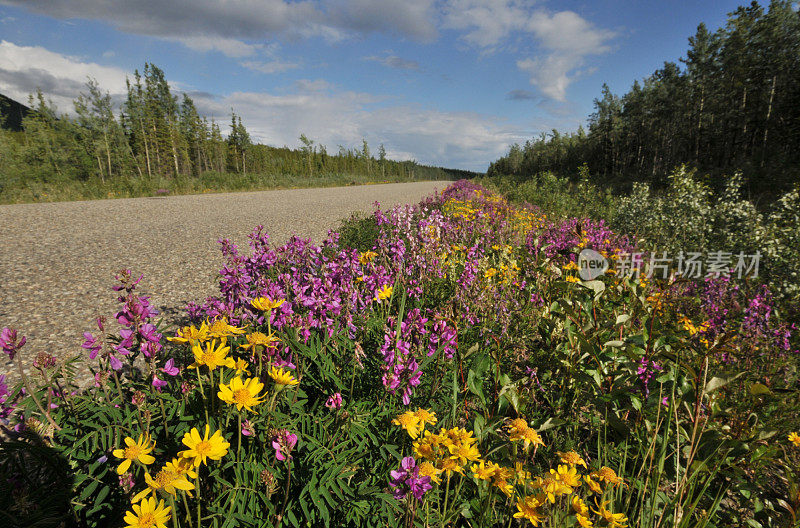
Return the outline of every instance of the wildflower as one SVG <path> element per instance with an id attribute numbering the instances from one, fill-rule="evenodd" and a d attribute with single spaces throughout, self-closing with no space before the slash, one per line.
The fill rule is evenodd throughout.
<path id="1" fill-rule="evenodd" d="M 793 432 L 788 435 L 788 440 L 793 443 L 795 447 L 800 447 L 800 435 L 797 434 L 799 433 Z"/>
<path id="2" fill-rule="evenodd" d="M 5 327 L 0 332 L 0 348 L 8 355 L 10 360 L 14 359 L 17 353 L 25 344 L 27 340 L 25 336 L 18 338 L 17 330 Z"/>
<path id="3" fill-rule="evenodd" d="M 416 500 L 421 500 L 425 492 L 432 488 L 430 477 L 426 476 L 419 477 L 419 470 L 413 457 L 404 457 L 401 462 L 401 471 L 391 471 L 390 474 L 392 478 L 391 486 L 394 488 L 393 495 L 396 499 L 400 500 L 406 497 L 410 491 Z"/>
<path id="4" fill-rule="evenodd" d="M 251 300 L 251 305 L 256 309 L 263 312 L 268 312 L 278 308 L 283 305 L 286 299 L 273 300 L 268 297 L 259 297 Z"/>
<path id="5" fill-rule="evenodd" d="M 509 440 L 513 442 L 520 441 L 524 441 L 524 448 L 527 450 L 532 443 L 535 446 L 544 446 L 544 442 L 536 431 L 535 429 L 530 428 L 525 420 L 520 418 L 517 418 L 510 421 L 506 427 L 509 434 Z"/>
<path id="6" fill-rule="evenodd" d="M 330 396 L 326 401 L 325 405 L 328 409 L 333 410 L 341 408 L 342 404 L 342 398 L 341 394 L 337 392 Z"/>
<path id="7" fill-rule="evenodd" d="M 161 370 L 166 374 L 173 377 L 179 375 L 180 369 L 175 366 L 175 362 L 173 358 L 169 358 Z"/>
<path id="8" fill-rule="evenodd" d="M 378 254 L 370 250 L 359 254 L 359 255 L 358 259 L 360 264 L 363 266 L 372 261 L 377 255 Z"/>
<path id="9" fill-rule="evenodd" d="M 259 346 L 266 348 L 270 347 L 274 343 L 280 341 L 272 334 L 267 335 L 261 332 L 253 332 L 245 336 L 247 343 L 240 345 L 240 348 L 247 350 Z"/>
<path id="10" fill-rule="evenodd" d="M 6 383 L 6 375 L 0 375 L 0 419 L 5 419 L 13 412 L 14 408 L 11 402 L 8 402 L 9 397 L 9 393 L 8 386 Z"/>
<path id="11" fill-rule="evenodd" d="M 157 492 L 161 491 L 170 495 L 175 496 L 178 489 L 187 491 L 195 489 L 194 484 L 190 483 L 187 478 L 187 473 L 179 468 L 181 462 L 168 462 L 156 475 L 154 479 L 149 472 L 145 473 L 146 488 L 133 497 L 132 502 L 137 502 L 152 493 L 155 498 Z"/>
<path id="12" fill-rule="evenodd" d="M 553 470 L 551 470 L 551 476 L 544 478 L 538 477 L 536 481 L 536 486 L 540 488 L 545 496 L 551 503 L 555 503 L 557 497 L 561 495 L 572 493 L 572 488 L 571 488 L 552 476 Z"/>
<path id="13" fill-rule="evenodd" d="M 538 499 L 539 497 L 534 496 L 518 497 L 517 504 L 518 512 L 513 514 L 513 518 L 523 518 L 529 520 L 534 526 L 538 526 L 540 522 L 544 521 L 546 517 L 538 508 L 544 503 Z"/>
<path id="14" fill-rule="evenodd" d="M 124 520 L 127 524 L 127 528 L 166 528 L 166 524 L 171 518 L 170 513 L 171 507 L 165 506 L 163 499 L 157 502 L 154 497 L 142 500 L 139 504 L 133 504 L 132 510 L 125 513 Z"/>
<path id="15" fill-rule="evenodd" d="M 224 317 L 222 317 L 213 322 L 209 327 L 208 332 L 209 337 L 223 339 L 234 336 L 244 334 L 246 330 L 228 324 L 228 320 Z"/>
<path id="16" fill-rule="evenodd" d="M 576 466 L 581 465 L 585 468 L 587 468 L 587 464 L 577 452 L 573 451 L 566 452 L 557 452 L 560 458 L 561 462 L 572 466 Z"/>
<path id="17" fill-rule="evenodd" d="M 219 430 L 215 431 L 213 435 L 209 438 L 210 428 L 208 424 L 205 427 L 205 435 L 201 437 L 197 428 L 192 428 L 190 432 L 185 433 L 182 442 L 188 449 L 180 452 L 179 455 L 183 458 L 190 459 L 195 467 L 199 467 L 201 463 L 206 464 L 208 459 L 214 460 L 218 460 L 227 454 L 230 445 L 224 438 Z"/>
<path id="18" fill-rule="evenodd" d="M 565 276 L 565 281 L 572 283 L 577 283 L 581 282 L 579 278 L 574 276 L 567 276 L 566 278 Z"/>
<path id="19" fill-rule="evenodd" d="M 241 358 L 236 358 L 233 368 L 236 370 L 236 375 L 240 375 L 242 373 L 250 374 L 248 367 L 249 366 L 248 362 Z"/>
<path id="20" fill-rule="evenodd" d="M 478 450 L 477 446 L 462 443 L 460 444 L 455 444 L 448 446 L 451 456 L 450 458 L 459 462 L 461 466 L 465 465 L 469 460 L 474 462 L 479 460 L 481 455 Z"/>
<path id="21" fill-rule="evenodd" d="M 234 369 L 235 365 L 233 358 L 226 356 L 230 350 L 230 347 L 226 346 L 224 341 L 218 344 L 217 340 L 215 339 L 205 344 L 205 351 L 200 343 L 193 344 L 192 351 L 194 355 L 195 361 L 189 368 L 198 368 L 201 366 L 206 366 L 212 371 L 218 367 L 223 366 Z"/>
<path id="22" fill-rule="evenodd" d="M 615 472 L 615 471 L 610 468 L 603 466 L 601 469 L 593 473 L 592 476 L 601 482 L 605 482 L 610 485 L 615 486 L 620 484 L 624 484 L 623 479 L 619 478 Z"/>
<path id="23" fill-rule="evenodd" d="M 165 381 L 158 378 L 157 374 L 154 373 L 152 382 L 152 386 L 156 388 L 159 392 L 161 392 L 162 388 L 168 385 L 168 382 Z"/>
<path id="24" fill-rule="evenodd" d="M 425 477 L 429 477 L 431 481 L 437 483 L 437 484 L 441 483 L 441 479 L 439 475 L 442 471 L 438 469 L 429 461 L 425 461 L 419 464 L 419 475 Z"/>
<path id="25" fill-rule="evenodd" d="M 189 343 L 193 345 L 197 343 L 206 341 L 209 337 L 208 333 L 209 329 L 208 325 L 204 322 L 199 326 L 201 327 L 196 329 L 194 325 L 183 327 L 177 331 L 175 337 L 167 337 L 168 341 L 176 343 Z"/>
<path id="26" fill-rule="evenodd" d="M 258 396 L 264 386 L 262 382 L 255 378 L 248 378 L 244 380 L 237 376 L 232 379 L 228 384 L 219 383 L 219 388 L 218 397 L 224 402 L 237 407 L 237 411 L 243 408 L 255 413 L 253 406 L 260 404 L 264 398 Z"/>
<path id="27" fill-rule="evenodd" d="M 590 519 L 584 515 L 580 514 L 579 514 L 575 516 L 578 523 L 581 528 L 592 528 L 594 525 Z"/>
<path id="28" fill-rule="evenodd" d="M 578 515 L 582 515 L 584 516 L 588 514 L 589 510 L 585 503 L 579 496 L 575 495 L 572 499 L 571 503 L 573 511 Z"/>
<path id="29" fill-rule="evenodd" d="M 544 446 L 544 443 L 540 436 L 536 430 L 529 427 L 523 434 L 524 446 L 526 451 L 532 443 L 535 446 Z"/>
<path id="30" fill-rule="evenodd" d="M 549 470 L 553 478 L 561 482 L 564 486 L 572 488 L 576 487 L 580 485 L 580 481 L 577 475 L 577 469 L 573 466 L 559 465 L 557 470 Z"/>
<path id="31" fill-rule="evenodd" d="M 285 429 L 278 432 L 278 434 L 273 438 L 272 445 L 276 452 L 275 455 L 277 460 L 282 461 L 292 458 L 291 453 L 297 442 L 297 435 L 290 433 Z"/>
<path id="32" fill-rule="evenodd" d="M 384 286 L 377 290 L 376 295 L 378 300 L 384 300 L 389 299 L 392 295 L 393 291 L 393 287 L 388 285 L 384 285 Z"/>
<path id="33" fill-rule="evenodd" d="M 118 476 L 119 485 L 127 495 L 132 490 L 135 485 L 135 480 L 132 473 L 126 472 Z"/>
<path id="34" fill-rule="evenodd" d="M 507 481 L 513 477 L 514 473 L 513 469 L 505 467 L 497 466 L 493 476 L 493 485 L 502 491 L 507 497 L 511 497 L 514 493 L 514 487 Z"/>
<path id="35" fill-rule="evenodd" d="M 269 372 L 270 377 L 273 379 L 276 384 L 283 386 L 291 386 L 298 385 L 299 381 L 292 376 L 290 372 L 286 371 L 282 368 L 272 367 Z"/>
<path id="36" fill-rule="evenodd" d="M 584 475 L 584 480 L 587 485 L 591 491 L 598 494 L 602 493 L 602 489 L 599 484 L 592 479 L 590 475 Z"/>
<path id="37" fill-rule="evenodd" d="M 252 436 L 256 433 L 255 432 L 253 425 L 249 420 L 244 420 L 242 423 L 242 427 L 241 431 L 242 435 L 247 436 Z"/>
<path id="38" fill-rule="evenodd" d="M 514 465 L 514 476 L 518 483 L 523 483 L 531 479 L 531 473 L 524 468 L 524 463 L 521 461 L 516 461 Z"/>
<path id="39" fill-rule="evenodd" d="M 409 436 L 413 439 L 415 439 L 419 436 L 420 432 L 424 427 L 420 422 L 420 418 L 415 412 L 407 411 L 396 418 L 391 422 L 395 425 L 398 425 L 408 432 Z"/>
<path id="40" fill-rule="evenodd" d="M 489 466 L 486 465 L 485 461 L 481 460 L 479 463 L 475 463 L 470 467 L 470 471 L 473 473 L 474 477 L 480 480 L 490 480 L 494 475 L 496 471 L 496 466 L 492 467 L 491 462 Z"/>
<path id="41" fill-rule="evenodd" d="M 123 449 L 115 449 L 112 454 L 118 458 L 124 459 L 117 468 L 117 473 L 121 475 L 128 470 L 132 462 L 136 461 L 144 465 L 152 464 L 156 459 L 148 453 L 153 451 L 154 447 L 151 443 L 149 435 L 140 434 L 136 442 L 130 437 L 126 437 L 124 441 L 127 447 Z"/>
<path id="42" fill-rule="evenodd" d="M 598 505 L 598 510 L 592 510 L 603 519 L 609 528 L 627 528 L 627 519 L 625 515 L 621 513 L 615 514 L 606 508 L 607 501 L 604 501 Z"/>
<path id="43" fill-rule="evenodd" d="M 425 429 L 424 428 L 426 424 L 435 425 L 437 422 L 437 418 L 435 412 L 420 408 L 419 407 L 415 414 L 419 420 L 421 428 Z"/>
<path id="44" fill-rule="evenodd" d="M 34 360 L 33 362 L 33 366 L 38 369 L 43 370 L 54 367 L 56 364 L 56 358 L 53 356 L 44 352 L 40 352 Z"/>
<path id="45" fill-rule="evenodd" d="M 80 346 L 89 351 L 89 355 L 90 359 L 95 359 L 102 347 L 102 344 L 99 339 L 94 337 L 90 332 L 84 332 L 83 335 L 86 341 Z"/>

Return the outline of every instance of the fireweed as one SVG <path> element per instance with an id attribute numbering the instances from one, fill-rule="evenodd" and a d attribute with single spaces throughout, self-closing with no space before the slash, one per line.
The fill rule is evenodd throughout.
<path id="1" fill-rule="evenodd" d="M 35 376 L 26 376 L 21 365 L 27 339 L 17 329 L 2 329 L 0 347 L 19 367 L 21 383 L 12 387 L 0 377 L 0 451 L 0 508 L 27 522 L 45 515 L 77 525 L 272 526 L 511 526 L 666 526 L 741 525 L 768 520 L 784 522 L 800 505 L 790 461 L 797 456 L 772 438 L 797 440 L 799 409 L 790 389 L 797 383 L 795 327 L 784 319 L 767 288 L 722 278 L 693 281 L 619 277 L 611 271 L 591 282 L 577 276 L 577 255 L 588 247 L 611 259 L 636 250 L 635 240 L 612 231 L 603 222 L 581 219 L 553 220 L 534 207 L 512 204 L 472 182 L 460 181 L 417 205 L 375 210 L 372 249 L 360 252 L 343 245 L 334 231 L 318 246 L 296 237 L 276 247 L 260 225 L 252 232 L 247 253 L 223 238 L 219 294 L 187 307 L 187 322 L 178 329 L 163 328 L 148 296 L 140 294 L 143 278 L 126 269 L 117 275 L 118 311 L 84 334 L 80 359 L 59 355 L 37 357 Z M 88 361 L 94 378 L 86 387 L 72 376 L 74 361 Z M 747 478 L 755 474 L 786 475 L 767 484 Z"/>

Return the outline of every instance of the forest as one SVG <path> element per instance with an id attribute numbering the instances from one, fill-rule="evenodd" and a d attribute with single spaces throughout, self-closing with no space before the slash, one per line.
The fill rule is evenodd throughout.
<path id="1" fill-rule="evenodd" d="M 565 176 L 577 175 L 579 166 L 586 162 L 590 174 L 600 183 L 622 191 L 630 190 L 632 181 L 644 181 L 658 188 L 668 184 L 668 176 L 678 166 L 685 165 L 702 173 L 711 187 L 719 191 L 725 184 L 725 176 L 739 171 L 743 174 L 745 189 L 754 195 L 788 190 L 800 177 L 800 51 L 800 16 L 790 0 L 773 0 L 766 9 L 755 2 L 731 12 L 724 26 L 712 33 L 702 22 L 688 41 L 688 50 L 679 63 L 669 62 L 641 81 L 635 81 L 627 93 L 617 96 L 604 84 L 600 97 L 594 100 L 594 112 L 588 117 L 588 131 L 581 128 L 572 133 L 552 132 L 510 148 L 508 154 L 490 165 L 488 175 L 513 175 L 524 180 L 546 171 Z"/>
<path id="2" fill-rule="evenodd" d="M 21 130 L 0 129 L 0 202 L 39 201 L 145 195 L 168 192 L 198 192 L 288 186 L 350 183 L 355 177 L 360 183 L 405 179 L 454 179 L 472 176 L 470 172 L 420 165 L 413 161 L 388 160 L 383 144 L 373 152 L 365 139 L 359 147 L 340 146 L 337 152 L 328 154 L 326 147 L 301 134 L 299 150 L 258 144 L 252 140 L 240 116 L 233 109 L 227 125 L 201 115 L 191 97 L 185 93 L 174 93 L 162 69 L 148 62 L 141 73 L 137 70 L 127 84 L 127 95 L 120 109 L 95 80 L 89 79 L 85 91 L 74 102 L 74 115 L 60 114 L 41 91 L 31 95 L 28 102 L 29 109 L 21 119 Z M 20 120 L 20 105 L 13 105 L 0 105 L 0 123 Z"/>

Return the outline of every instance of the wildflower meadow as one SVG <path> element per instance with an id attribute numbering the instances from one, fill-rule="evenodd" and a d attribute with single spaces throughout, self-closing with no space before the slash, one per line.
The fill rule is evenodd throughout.
<path id="1" fill-rule="evenodd" d="M 297 237 L 274 247 L 261 226 L 253 230 L 248 251 L 221 239 L 225 265 L 220 271 L 218 295 L 187 307 L 185 326 L 166 329 L 148 298 L 136 290 L 147 277 L 123 270 L 108 294 L 119 297 L 119 310 L 85 331 L 80 355 L 71 360 L 42 353 L 34 359 L 34 375 L 23 374 L 24 328 L 1 330 L 0 347 L 19 367 L 19 384 L 0 379 L 0 525 L 5 526 L 176 527 L 299 526 L 640 527 L 797 526 L 800 503 L 800 419 L 796 332 L 765 285 L 722 275 L 695 279 L 617 276 L 613 269 L 591 281 L 579 278 L 577 254 L 589 247 L 612 261 L 637 248 L 636 240 L 613 231 L 601 220 L 551 218 L 537 207 L 512 202 L 464 179 L 427 200 L 347 222 L 318 246 Z M 86 383 L 74 374 L 80 361 L 91 365 L 94 379 Z"/>

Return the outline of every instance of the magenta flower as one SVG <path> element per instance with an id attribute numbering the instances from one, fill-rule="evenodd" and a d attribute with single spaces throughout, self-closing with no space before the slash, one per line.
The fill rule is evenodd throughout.
<path id="1" fill-rule="evenodd" d="M 174 359 L 170 358 L 165 364 L 161 370 L 166 374 L 173 377 L 178 375 L 181 369 L 174 365 Z"/>
<path id="2" fill-rule="evenodd" d="M 154 373 L 152 383 L 152 384 L 160 393 L 162 388 L 168 385 L 168 382 L 162 380 L 158 378 L 157 374 Z"/>
<path id="3" fill-rule="evenodd" d="M 342 404 L 342 398 L 341 394 L 337 392 L 330 396 L 326 402 L 325 405 L 327 408 L 332 410 L 341 408 Z"/>
<path id="4" fill-rule="evenodd" d="M 256 433 L 255 432 L 253 425 L 249 420 L 244 420 L 242 423 L 242 432 L 241 430 L 242 435 L 247 436 L 252 436 Z"/>
<path id="5" fill-rule="evenodd" d="M 0 419 L 5 419 L 13 412 L 14 406 L 8 400 L 9 396 L 9 392 L 8 387 L 5 381 L 6 378 L 5 375 L 0 375 Z"/>
<path id="6" fill-rule="evenodd" d="M 92 333 L 88 332 L 84 332 L 83 335 L 86 341 L 80 346 L 89 351 L 90 359 L 94 360 L 97 356 L 102 347 L 102 344 L 98 338 L 94 337 Z"/>
<path id="7" fill-rule="evenodd" d="M 278 432 L 278 434 L 272 439 L 272 445 L 276 452 L 275 456 L 277 460 L 282 461 L 292 458 L 291 453 L 297 442 L 297 435 L 290 433 L 285 429 Z"/>
<path id="8" fill-rule="evenodd" d="M 426 491 L 432 489 L 429 476 L 419 477 L 419 470 L 413 457 L 404 457 L 401 462 L 401 471 L 391 471 L 392 482 L 390 484 L 394 489 L 392 493 L 395 499 L 400 500 L 404 499 L 410 491 L 416 500 L 421 500 Z"/>
<path id="9" fill-rule="evenodd" d="M 16 354 L 25 344 L 27 340 L 25 336 L 23 336 L 18 340 L 17 330 L 5 327 L 0 332 L 0 348 L 7 354 L 12 361 Z"/>

